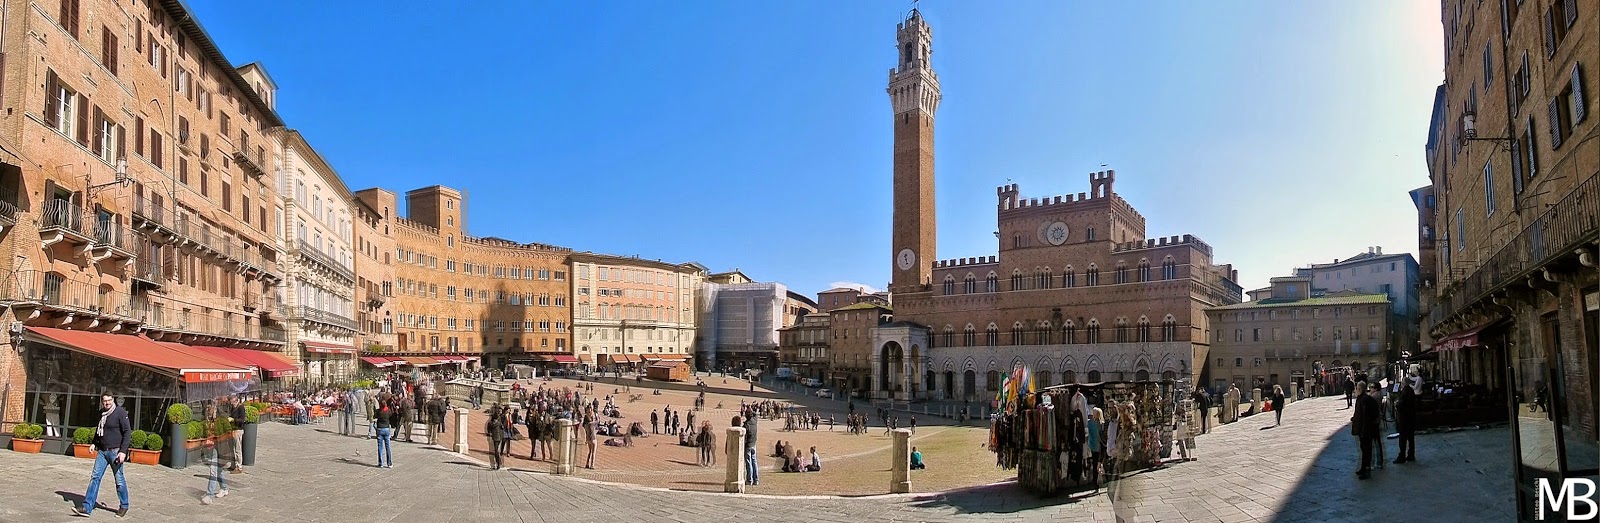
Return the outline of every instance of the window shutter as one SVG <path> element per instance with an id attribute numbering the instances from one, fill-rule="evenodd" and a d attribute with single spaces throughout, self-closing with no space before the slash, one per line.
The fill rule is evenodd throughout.
<path id="1" fill-rule="evenodd" d="M 145 155 L 144 142 L 144 122 L 142 117 L 135 117 L 134 142 L 134 148 L 136 153 L 142 156 Z"/>
<path id="2" fill-rule="evenodd" d="M 1547 58 L 1552 57 L 1555 53 L 1555 48 L 1556 44 L 1555 37 L 1555 24 L 1553 6 L 1552 9 L 1547 9 L 1544 14 L 1543 20 L 1545 47 Z"/>
<path id="3" fill-rule="evenodd" d="M 1573 26 L 1577 18 L 1577 12 L 1578 2 L 1575 0 L 1564 0 L 1563 5 L 1563 12 L 1565 16 L 1565 27 L 1569 29 Z"/>
<path id="4" fill-rule="evenodd" d="M 1562 131 L 1560 123 L 1561 113 L 1561 99 L 1558 97 L 1551 99 L 1548 109 L 1550 136 L 1552 143 L 1552 149 L 1556 149 L 1560 147 L 1562 140 Z"/>
<path id="5" fill-rule="evenodd" d="M 59 97 L 60 91 L 60 86 L 58 78 L 53 70 L 47 70 L 46 85 L 46 101 L 47 105 L 44 111 L 44 116 L 46 124 L 53 128 L 59 128 L 60 119 L 61 115 L 59 113 L 60 101 Z"/>
<path id="6" fill-rule="evenodd" d="M 121 125 L 115 125 L 116 137 L 116 151 L 119 159 L 126 157 L 126 137 L 125 128 Z"/>
<path id="7" fill-rule="evenodd" d="M 139 19 L 135 18 L 133 19 L 134 25 L 135 44 L 133 47 L 138 55 L 143 53 L 144 37 L 144 31 L 142 25 L 142 23 Z"/>
<path id="8" fill-rule="evenodd" d="M 1514 193 L 1519 194 L 1523 191 L 1523 166 L 1521 158 L 1521 144 L 1514 141 L 1511 150 L 1512 177 Z"/>
<path id="9" fill-rule="evenodd" d="M 1508 5 L 1508 0 L 1500 0 L 1500 10 L 1502 30 L 1502 39 L 1509 37 L 1509 22 L 1510 24 Z"/>
<path id="10" fill-rule="evenodd" d="M 1581 64 L 1575 62 L 1571 71 L 1571 99 L 1573 106 L 1573 113 L 1572 122 L 1574 126 L 1584 120 L 1586 116 L 1587 107 L 1587 99 L 1583 88 Z"/>
<path id="11" fill-rule="evenodd" d="M 1530 115 L 1526 123 L 1525 135 L 1526 139 L 1524 155 L 1527 163 L 1527 176 L 1531 179 L 1537 176 L 1538 169 L 1536 139 L 1536 135 L 1533 131 L 1533 121 Z"/>
<path id="12" fill-rule="evenodd" d="M 89 104 L 85 95 L 79 94 L 77 97 L 77 114 L 76 118 L 77 124 L 77 128 L 76 137 L 80 144 L 85 146 L 89 145 L 89 131 L 90 127 L 89 116 Z"/>
<path id="13" fill-rule="evenodd" d="M 109 28 L 106 28 L 107 37 L 109 40 L 109 61 L 108 68 L 115 76 L 118 72 L 119 66 L 119 58 L 118 53 L 119 49 L 118 40 L 115 34 Z"/>
<path id="14" fill-rule="evenodd" d="M 103 146 L 104 136 L 103 123 L 105 119 L 104 115 L 100 108 L 96 107 L 93 110 L 93 116 L 91 121 L 92 127 L 90 145 L 90 149 L 97 155 L 103 154 Z"/>

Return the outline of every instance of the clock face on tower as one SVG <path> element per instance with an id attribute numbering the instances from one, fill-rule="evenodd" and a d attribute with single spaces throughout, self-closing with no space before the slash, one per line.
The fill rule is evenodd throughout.
<path id="1" fill-rule="evenodd" d="M 1068 235 L 1068 229 L 1065 223 L 1058 221 L 1049 225 L 1045 232 L 1046 238 L 1050 244 L 1059 246 L 1066 242 Z"/>
<path id="2" fill-rule="evenodd" d="M 916 255 L 910 248 L 903 248 L 896 257 L 897 265 L 901 270 L 910 270 L 916 262 Z"/>

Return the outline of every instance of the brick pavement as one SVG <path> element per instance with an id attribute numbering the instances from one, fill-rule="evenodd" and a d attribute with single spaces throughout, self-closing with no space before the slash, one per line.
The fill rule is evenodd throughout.
<path id="1" fill-rule="evenodd" d="M 1044 498 L 1020 492 L 1012 482 L 940 493 L 846 498 L 711 494 L 612 484 L 539 473 L 488 471 L 476 460 L 419 445 L 397 444 L 395 469 L 373 468 L 373 441 L 329 435 L 330 426 L 263 425 L 259 462 L 248 474 L 235 476 L 233 494 L 208 507 L 198 503 L 206 483 L 201 470 L 130 465 L 129 480 L 134 498 L 130 521 L 320 521 L 337 522 L 452 520 L 533 521 L 840 521 L 1117 521 L 1369 521 L 1508 521 L 1513 519 L 1505 429 L 1475 430 L 1418 436 L 1418 464 L 1390 466 L 1367 481 L 1354 481 L 1354 443 L 1347 434 L 1342 401 L 1321 399 L 1291 404 L 1283 427 L 1265 430 L 1267 416 L 1250 417 L 1200 437 L 1199 460 L 1134 474 L 1119 482 L 1115 504 L 1107 495 L 1067 494 Z M 82 494 L 90 467 L 88 460 L 0 451 L 1 521 L 68 521 L 69 500 Z M 114 491 L 102 489 L 102 500 L 115 504 Z M 112 517 L 100 511 L 95 519 Z"/>

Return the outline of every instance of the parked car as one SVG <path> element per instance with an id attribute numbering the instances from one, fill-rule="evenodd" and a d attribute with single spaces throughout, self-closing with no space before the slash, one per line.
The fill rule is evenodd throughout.
<path id="1" fill-rule="evenodd" d="M 814 393 L 816 397 L 829 399 L 833 398 L 833 393 L 830 389 L 824 388 L 818 390 Z"/>

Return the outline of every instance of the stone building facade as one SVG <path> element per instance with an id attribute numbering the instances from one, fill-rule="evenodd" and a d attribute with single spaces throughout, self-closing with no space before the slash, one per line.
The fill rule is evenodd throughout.
<path id="1" fill-rule="evenodd" d="M 1167 377 L 1199 378 L 1204 369 L 1210 334 L 1204 308 L 1240 302 L 1241 293 L 1231 266 L 1214 264 L 1211 246 L 1190 235 L 1146 238 L 1144 217 L 1114 191 L 1115 171 L 1090 173 L 1090 192 L 1042 198 L 1024 198 L 1016 184 L 1001 186 L 996 193 L 1000 255 L 938 260 L 933 241 L 936 226 L 933 209 L 933 121 L 941 97 L 937 76 L 931 68 L 931 30 L 916 10 L 897 28 L 899 64 L 888 76 L 894 123 L 894 225 L 892 255 L 894 321 L 874 329 L 871 389 L 874 397 L 901 399 L 985 397 L 999 387 L 999 376 L 1019 364 L 1029 365 L 1042 385 L 1076 381 L 1127 380 Z"/>
<path id="2" fill-rule="evenodd" d="M 1599 420 L 1600 366 L 1600 218 L 1594 202 L 1600 201 L 1600 121 L 1595 115 L 1600 54 L 1600 16 L 1594 3 L 1569 0 L 1535 0 L 1518 2 L 1440 2 L 1444 33 L 1445 81 L 1430 130 L 1429 173 L 1437 206 L 1432 225 L 1438 232 L 1436 295 L 1420 327 L 1432 336 L 1441 379 L 1465 381 L 1503 399 L 1515 438 L 1517 500 L 1522 518 L 1533 519 L 1535 478 L 1592 476 L 1600 469 Z M 1555 415 L 1539 419 L 1523 415 L 1539 389 L 1549 386 Z"/>
<path id="3" fill-rule="evenodd" d="M 355 214 L 354 229 L 354 244 L 356 276 L 355 301 L 357 330 L 356 335 L 356 346 L 363 352 L 378 354 L 393 352 L 397 347 L 391 303 L 394 292 L 395 269 L 394 258 L 396 251 L 393 233 L 393 215 L 397 201 L 393 193 L 374 187 L 354 194 L 352 209 Z"/>
<path id="4" fill-rule="evenodd" d="M 1231 384 L 1243 390 L 1281 385 L 1288 391 L 1292 382 L 1302 389 L 1317 381 L 1318 372 L 1347 367 L 1379 377 L 1390 358 L 1391 330 L 1409 320 L 1391 313 L 1389 296 L 1348 290 L 1321 295 L 1313 294 L 1314 278 L 1297 276 L 1273 278 L 1270 297 L 1249 302 L 1211 308 L 1206 311 L 1214 335 L 1208 356 L 1210 361 L 1207 383 L 1213 390 L 1224 390 Z"/>
<path id="5" fill-rule="evenodd" d="M 283 290 L 289 351 L 301 363 L 304 378 L 318 383 L 350 381 L 358 371 L 354 336 L 357 331 L 354 296 L 356 281 L 353 242 L 353 197 L 337 173 L 305 140 L 299 132 L 289 129 L 278 129 L 271 133 L 281 152 L 277 175 L 279 197 L 285 221 L 281 247 L 287 254 Z"/>
<path id="6" fill-rule="evenodd" d="M 180 1 L 47 0 L 41 3 L 8 3 L 1 40 L 0 97 L 7 115 L 0 123 L 0 298 L 6 305 L 0 322 L 118 333 L 141 333 L 166 341 L 282 352 L 285 338 L 276 309 L 274 285 L 283 278 L 276 241 L 275 189 L 267 175 L 278 160 L 267 131 L 283 125 L 272 105 L 272 89 L 246 79 L 251 70 L 229 64 Z M 0 373 L 5 379 L 3 420 L 18 420 L 24 390 L 31 386 L 15 346 L 0 351 Z"/>
<path id="7" fill-rule="evenodd" d="M 532 361 L 571 353 L 571 308 L 568 260 L 571 249 L 536 243 L 520 243 L 498 238 L 468 236 L 465 231 L 466 199 L 460 191 L 442 186 L 432 186 L 406 192 L 407 218 L 393 218 L 395 270 L 393 306 L 395 347 L 390 356 L 460 356 L 496 368 L 515 361 Z M 386 207 L 381 193 L 370 189 L 360 193 L 379 208 Z"/>
<path id="8" fill-rule="evenodd" d="M 827 382 L 830 358 L 831 313 L 812 313 L 804 316 L 798 323 L 780 330 L 778 356 L 780 367 L 787 367 L 794 370 L 796 378 L 808 378 Z"/>
<path id="9" fill-rule="evenodd" d="M 1316 297 L 1341 291 L 1351 291 L 1367 294 L 1383 294 L 1389 298 L 1390 312 L 1395 317 L 1388 330 L 1390 334 L 1386 341 L 1386 354 L 1397 356 L 1404 354 L 1417 354 L 1420 350 L 1418 329 L 1414 326 L 1419 313 L 1419 265 L 1410 253 L 1384 254 L 1382 247 L 1369 247 L 1366 252 L 1324 264 L 1317 263 L 1295 269 L 1295 276 L 1311 278 L 1311 296 Z"/>
<path id="10" fill-rule="evenodd" d="M 572 309 L 577 359 L 586 367 L 639 368 L 653 360 L 692 360 L 695 356 L 694 344 L 698 322 L 695 305 L 707 274 L 705 267 L 695 263 L 676 264 L 641 258 L 582 252 L 570 255 L 571 272 L 575 275 L 570 288 L 577 301 Z"/>

